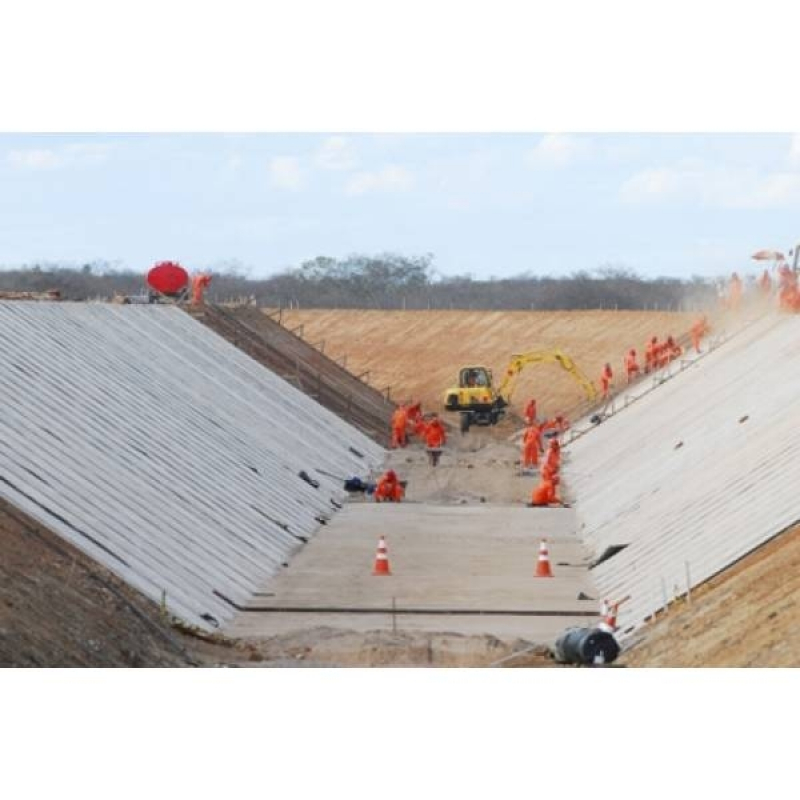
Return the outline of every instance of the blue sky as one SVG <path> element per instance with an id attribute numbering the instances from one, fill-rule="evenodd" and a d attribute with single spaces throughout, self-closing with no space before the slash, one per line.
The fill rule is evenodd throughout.
<path id="1" fill-rule="evenodd" d="M 254 277 L 266 276 L 316 256 L 393 251 L 409 255 L 433 253 L 436 267 L 443 275 L 506 276 L 523 273 L 559 275 L 613 263 L 647 276 L 717 276 L 734 270 L 756 272 L 757 265 L 748 256 L 762 247 L 787 250 L 800 240 L 800 137 L 789 134 L 313 134 L 0 134 L 0 264 L 7 267 L 38 261 L 81 263 L 101 259 L 143 272 L 157 260 L 176 259 L 192 270 L 236 261 Z"/>

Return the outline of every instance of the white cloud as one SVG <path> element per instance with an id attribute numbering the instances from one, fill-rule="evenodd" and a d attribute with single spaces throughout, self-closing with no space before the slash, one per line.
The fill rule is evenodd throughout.
<path id="1" fill-rule="evenodd" d="M 80 166 L 88 166 L 101 164 L 107 161 L 112 148 L 108 143 L 75 143 L 56 148 L 37 148 L 17 149 L 9 151 L 6 158 L 7 162 L 17 169 L 38 170 L 49 170 Z"/>
<path id="2" fill-rule="evenodd" d="M 761 173 L 754 169 L 725 169 L 689 162 L 685 162 L 674 166 L 645 169 L 631 176 L 620 188 L 620 200 L 630 204 L 647 204 L 677 202 L 699 205 L 706 207 L 748 209 L 793 207 L 800 206 L 800 172 Z"/>
<path id="3" fill-rule="evenodd" d="M 356 173 L 346 184 L 345 191 L 347 195 L 360 195 L 375 192 L 392 192 L 408 190 L 414 184 L 413 176 L 406 168 L 395 165 L 388 165 L 377 171 Z"/>
<path id="4" fill-rule="evenodd" d="M 303 172 L 298 158 L 290 156 L 278 156 L 272 158 L 269 163 L 269 173 L 272 184 L 277 187 L 294 191 L 300 189 L 303 183 Z"/>
<path id="5" fill-rule="evenodd" d="M 557 168 L 566 166 L 585 156 L 591 150 L 591 141 L 586 137 L 567 134 L 545 134 L 538 142 L 535 147 L 526 154 L 525 161 L 531 167 Z"/>
<path id="6" fill-rule="evenodd" d="M 352 144 L 348 138 L 343 136 L 331 136 L 324 141 L 316 153 L 315 160 L 316 165 L 322 169 L 329 170 L 348 170 L 356 166 L 357 160 Z"/>

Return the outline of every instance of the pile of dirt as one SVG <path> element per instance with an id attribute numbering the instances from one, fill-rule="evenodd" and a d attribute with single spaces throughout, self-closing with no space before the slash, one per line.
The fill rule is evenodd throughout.
<path id="1" fill-rule="evenodd" d="M 373 667 L 475 667 L 502 666 L 550 666 L 554 664 L 547 649 L 521 639 L 502 641 L 492 636 L 466 636 L 453 633 L 426 634 L 422 633 L 375 631 L 365 633 L 345 631 L 324 627 L 265 639 L 250 640 L 246 645 L 250 648 L 252 661 L 260 661 L 262 666 Z"/>
<path id="2" fill-rule="evenodd" d="M 13 667 L 42 666 L 50 667 L 171 666 L 190 666 L 198 663 L 183 640 L 160 617 L 156 607 L 109 572 L 6 502 L 0 499 L 0 666 Z"/>
<path id="3" fill-rule="evenodd" d="M 686 334 L 697 314 L 672 312 L 604 311 L 543 312 L 525 311 L 376 311 L 354 310 L 283 310 L 283 324 L 293 329 L 302 325 L 304 339 L 324 345 L 325 354 L 340 361 L 346 357 L 347 368 L 356 374 L 365 374 L 372 385 L 381 388 L 390 387 L 394 401 L 421 400 L 426 410 L 440 410 L 446 389 L 455 383 L 459 366 L 483 365 L 493 369 L 497 384 L 513 353 L 557 348 L 570 355 L 589 379 L 596 382 L 605 363 L 610 362 L 620 382 L 623 372 L 622 358 L 629 348 L 636 347 L 641 356 L 649 337 Z M 530 396 L 537 397 L 540 415 L 551 416 L 560 411 L 569 411 L 585 399 L 580 386 L 564 371 L 553 365 L 536 365 L 521 372 L 513 397 L 512 409 L 519 415 Z"/>
<path id="4" fill-rule="evenodd" d="M 654 667 L 691 667 L 695 666 L 738 667 L 780 667 L 797 666 L 800 658 L 800 525 L 776 538 L 730 568 L 692 592 L 691 598 L 675 603 L 655 621 L 640 632 L 637 643 L 623 654 L 619 663 L 629 666 Z"/>

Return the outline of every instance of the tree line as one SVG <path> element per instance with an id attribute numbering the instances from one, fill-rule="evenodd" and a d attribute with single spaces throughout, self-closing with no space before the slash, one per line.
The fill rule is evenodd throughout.
<path id="1" fill-rule="evenodd" d="M 264 307 L 399 309 L 571 310 L 575 309 L 666 310 L 692 309 L 710 306 L 717 299 L 718 283 L 698 277 L 687 279 L 664 277 L 646 279 L 627 268 L 609 265 L 592 270 L 583 270 L 561 277 L 527 273 L 505 278 L 477 278 L 472 275 L 443 276 L 435 269 L 433 255 L 411 256 L 388 253 L 376 255 L 354 255 L 339 259 L 321 256 L 264 278 L 252 278 L 235 264 L 212 269 L 213 281 L 206 297 L 214 303 L 245 299 Z M 78 266 L 58 264 L 34 264 L 0 271 L 0 290 L 44 292 L 55 288 L 67 300 L 109 299 L 116 295 L 140 295 L 148 292 L 143 274 L 100 261 Z"/>

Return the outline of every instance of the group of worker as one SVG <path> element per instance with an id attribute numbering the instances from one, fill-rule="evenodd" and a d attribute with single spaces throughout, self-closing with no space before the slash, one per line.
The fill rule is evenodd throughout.
<path id="1" fill-rule="evenodd" d="M 422 411 L 421 402 L 414 404 L 399 404 L 391 416 L 391 441 L 390 445 L 392 449 L 406 447 L 409 439 L 409 433 L 416 436 L 425 443 L 430 465 L 436 467 L 447 439 L 446 428 L 435 411 L 425 416 Z"/>
<path id="2" fill-rule="evenodd" d="M 393 449 L 406 447 L 409 442 L 409 436 L 415 436 L 424 442 L 429 462 L 432 467 L 437 466 L 447 439 L 446 429 L 437 413 L 423 414 L 421 402 L 413 403 L 402 403 L 397 406 L 391 417 L 391 434 L 390 447 Z M 404 496 L 404 487 L 394 471 L 389 469 L 378 479 L 374 493 L 374 501 L 379 502 L 400 502 Z"/>
<path id="3" fill-rule="evenodd" d="M 643 370 L 638 361 L 636 348 L 630 348 L 624 357 L 623 363 L 627 384 L 631 384 L 643 374 L 654 372 L 666 366 L 672 361 L 683 355 L 684 351 L 672 335 L 668 335 L 665 340 L 659 341 L 658 336 L 653 335 L 645 347 L 645 361 Z M 700 353 L 700 343 L 703 337 L 711 331 L 707 319 L 704 315 L 691 326 L 690 333 L 695 352 Z M 613 376 L 610 364 L 607 363 L 601 373 L 600 384 L 601 395 L 604 400 L 608 398 Z"/>
<path id="4" fill-rule="evenodd" d="M 536 415 L 536 402 L 534 398 L 525 406 L 524 417 L 526 425 L 521 442 L 521 465 L 524 470 L 538 467 L 540 480 L 532 492 L 531 506 L 561 505 L 557 488 L 560 481 L 559 474 L 561 458 L 561 449 L 558 435 L 569 429 L 569 422 L 563 414 L 559 413 L 555 417 L 539 422 Z M 549 435 L 547 449 L 543 447 L 542 438 Z"/>
<path id="5" fill-rule="evenodd" d="M 762 304 L 766 305 L 776 300 L 778 308 L 782 311 L 795 313 L 800 311 L 800 290 L 797 272 L 784 261 L 777 261 L 776 266 L 776 277 L 771 276 L 769 269 L 764 269 L 761 275 L 755 280 L 752 297 L 757 296 Z M 744 293 L 743 280 L 734 272 L 726 285 L 721 285 L 719 289 L 719 302 L 722 309 L 726 311 L 738 311 L 741 306 Z"/>

